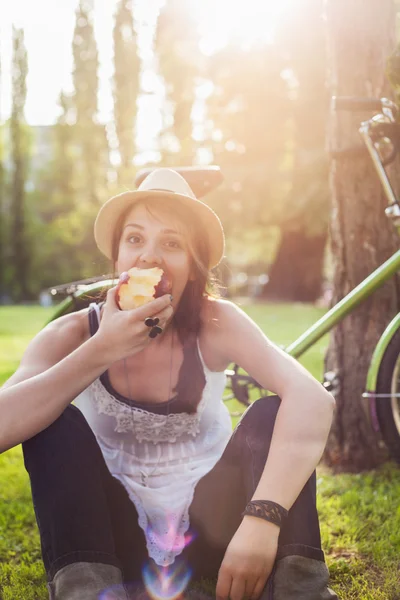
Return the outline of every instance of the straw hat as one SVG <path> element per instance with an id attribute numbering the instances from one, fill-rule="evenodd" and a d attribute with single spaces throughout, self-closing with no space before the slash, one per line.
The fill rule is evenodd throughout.
<path id="1" fill-rule="evenodd" d="M 176 208 L 179 215 L 179 206 L 182 202 L 193 211 L 194 215 L 203 225 L 204 235 L 208 236 L 210 252 L 210 263 L 209 268 L 216 266 L 221 260 L 224 254 L 225 239 L 222 225 L 218 216 L 210 207 L 196 198 L 192 190 L 184 178 L 174 170 L 167 168 L 159 168 L 151 172 L 143 181 L 137 190 L 125 192 L 111 198 L 100 208 L 94 224 L 94 235 L 97 246 L 107 258 L 112 259 L 112 240 L 115 227 L 122 212 L 129 206 L 133 207 L 136 202 L 150 198 L 164 198 L 176 201 Z"/>

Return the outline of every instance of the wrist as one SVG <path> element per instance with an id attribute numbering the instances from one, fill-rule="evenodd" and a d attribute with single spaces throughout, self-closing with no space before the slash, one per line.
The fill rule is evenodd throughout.
<path id="1" fill-rule="evenodd" d="M 259 528 L 263 528 L 267 532 L 269 537 L 270 536 L 278 538 L 280 534 L 280 526 L 270 521 L 256 517 L 252 515 L 246 514 L 243 513 L 243 522 L 250 523 L 255 527 Z"/>
<path id="2" fill-rule="evenodd" d="M 115 362 L 116 362 L 120 359 L 114 355 L 113 357 L 112 349 L 108 343 L 105 343 L 104 339 L 96 332 L 94 336 L 93 336 L 87 340 L 93 347 L 93 352 L 95 353 L 98 360 L 99 366 L 104 367 L 105 370 Z"/>
<path id="3" fill-rule="evenodd" d="M 280 528 L 288 515 L 288 510 L 276 502 L 269 500 L 251 500 L 246 506 L 242 516 L 249 516 L 261 519 L 267 522 L 269 522 Z"/>

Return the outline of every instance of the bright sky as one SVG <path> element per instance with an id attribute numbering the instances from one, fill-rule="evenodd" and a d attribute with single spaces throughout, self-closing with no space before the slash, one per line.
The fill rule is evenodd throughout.
<path id="1" fill-rule="evenodd" d="M 9 115 L 11 103 L 11 44 L 12 24 L 24 28 L 29 70 L 27 84 L 28 92 L 25 113 L 28 123 L 32 125 L 53 123 L 58 115 L 57 101 L 61 90 L 70 91 L 72 86 L 72 56 L 71 47 L 75 18 L 75 10 L 79 0 L 0 0 L 0 56 L 1 60 L 0 119 L 4 119 Z M 204 37 L 200 47 L 206 55 L 225 43 L 230 36 L 239 36 L 243 41 L 244 46 L 257 39 L 270 37 L 274 25 L 284 12 L 291 9 L 302 0 L 210 0 L 187 0 L 197 19 L 200 32 Z M 149 92 L 139 100 L 139 119 L 143 131 L 138 138 L 149 139 L 161 126 L 162 83 L 155 73 L 151 44 L 155 21 L 159 10 L 166 0 L 135 0 L 134 11 L 137 24 L 139 49 L 143 60 L 142 89 Z M 116 0 L 92 0 L 94 5 L 95 33 L 98 44 L 100 64 L 99 119 L 104 122 L 112 120 L 112 96 L 110 83 L 113 72 L 113 57 L 112 32 Z"/>

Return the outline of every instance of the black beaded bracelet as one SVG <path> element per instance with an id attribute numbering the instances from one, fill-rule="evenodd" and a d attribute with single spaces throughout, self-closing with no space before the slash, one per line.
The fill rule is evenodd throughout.
<path id="1" fill-rule="evenodd" d="M 253 500 L 248 503 L 242 515 L 243 516 L 254 516 L 276 524 L 279 528 L 282 524 L 282 520 L 288 517 L 288 511 L 282 506 L 275 502 L 267 500 Z"/>

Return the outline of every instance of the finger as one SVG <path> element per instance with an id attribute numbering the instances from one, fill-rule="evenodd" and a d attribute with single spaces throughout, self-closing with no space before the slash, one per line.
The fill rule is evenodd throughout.
<path id="1" fill-rule="evenodd" d="M 253 577 L 255 578 L 249 578 L 246 582 L 245 597 L 249 600 L 253 598 L 255 587 L 257 583 L 257 578 Z"/>
<path id="2" fill-rule="evenodd" d="M 216 600 L 228 600 L 230 596 L 230 591 L 231 587 L 232 579 L 231 575 L 222 569 L 221 568 L 218 575 L 218 579 L 216 589 Z"/>
<path id="3" fill-rule="evenodd" d="M 243 577 L 235 576 L 232 582 L 230 593 L 230 600 L 244 600 L 245 596 L 246 588 L 246 579 Z"/>
<path id="4" fill-rule="evenodd" d="M 166 325 L 173 315 L 173 310 L 172 306 L 167 306 L 167 307 L 160 311 L 152 315 L 151 318 L 154 319 L 158 318 L 159 320 L 159 325 L 164 326 Z"/>
<path id="5" fill-rule="evenodd" d="M 104 306 L 104 310 L 108 310 L 108 307 L 117 308 L 118 308 L 118 306 L 116 302 L 116 293 L 118 285 L 110 288 L 107 291 L 106 297 L 106 301 Z"/>
<path id="6" fill-rule="evenodd" d="M 268 579 L 263 578 L 259 578 L 256 582 L 252 592 L 250 597 L 249 595 L 250 600 L 258 600 L 261 595 L 268 580 Z"/>
<path id="7" fill-rule="evenodd" d="M 165 308 L 171 305 L 171 296 L 168 294 L 166 294 L 145 304 L 144 305 L 134 309 L 135 313 L 135 317 L 139 320 L 143 320 L 148 317 L 151 317 Z"/>

